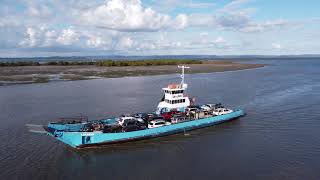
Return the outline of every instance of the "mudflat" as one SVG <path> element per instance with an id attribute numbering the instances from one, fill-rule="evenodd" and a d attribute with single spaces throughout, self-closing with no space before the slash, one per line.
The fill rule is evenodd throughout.
<path id="1" fill-rule="evenodd" d="M 107 66 L 85 65 L 71 65 L 67 66 L 55 65 L 44 65 L 40 66 L 20 66 L 4 67 L 0 67 L 0 85 L 10 84 L 25 83 L 41 83 L 58 80 L 81 80 L 99 78 L 114 78 L 130 76 L 140 76 L 153 75 L 172 74 L 179 73 L 179 70 L 176 65 L 169 65 L 147 66 Z M 263 64 L 248 64 L 229 61 L 202 61 L 202 64 L 187 64 L 191 68 L 186 71 L 187 74 L 200 73 L 204 73 L 219 72 L 240 70 L 256 68 L 263 67 Z"/>

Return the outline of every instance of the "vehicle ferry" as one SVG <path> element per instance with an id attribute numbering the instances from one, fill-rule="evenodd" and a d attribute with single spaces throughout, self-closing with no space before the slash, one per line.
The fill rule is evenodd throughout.
<path id="1" fill-rule="evenodd" d="M 210 126 L 235 119 L 244 115 L 244 111 L 240 109 L 234 110 L 223 107 L 220 103 L 214 104 L 195 105 L 193 100 L 186 96 L 185 92 L 188 86 L 184 81 L 184 73 L 185 69 L 190 67 L 182 66 L 177 66 L 182 69 L 181 82 L 177 84 L 169 84 L 167 87 L 163 88 L 164 93 L 163 97 L 159 103 L 155 112 L 147 113 L 126 114 L 119 117 L 102 119 L 103 120 L 92 120 L 90 121 L 86 118 L 81 117 L 77 118 L 63 118 L 56 122 L 50 122 L 47 126 L 35 125 L 28 125 L 30 132 L 45 133 L 69 145 L 74 148 L 79 148 L 90 147 L 108 144 L 124 142 L 144 139 L 174 134 Z"/>

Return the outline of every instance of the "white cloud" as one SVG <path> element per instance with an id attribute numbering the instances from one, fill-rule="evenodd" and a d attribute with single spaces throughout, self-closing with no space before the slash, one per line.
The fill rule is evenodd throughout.
<path id="1" fill-rule="evenodd" d="M 130 36 L 130 34 L 125 35 L 125 33 L 117 32 L 106 30 L 97 29 L 96 31 L 90 31 L 78 29 L 76 31 L 74 27 L 65 28 L 61 30 L 51 29 L 45 26 L 40 26 L 38 27 L 29 27 L 25 29 L 24 35 L 24 39 L 19 42 L 19 46 L 23 48 L 30 48 L 34 49 L 38 48 L 43 49 L 54 49 L 63 50 L 63 48 L 68 48 L 64 46 L 68 46 L 69 50 L 76 49 L 82 49 L 86 51 L 89 47 L 92 50 L 122 50 L 129 49 L 134 46 L 134 42 Z"/>
<path id="2" fill-rule="evenodd" d="M 88 24 L 100 27 L 122 31 L 155 31 L 168 26 L 170 22 L 170 18 L 168 15 L 157 13 L 153 9 L 149 8 L 144 8 L 140 0 L 109 0 L 104 4 L 86 11 L 80 15 L 81 19 Z"/>
<path id="3" fill-rule="evenodd" d="M 64 45 L 70 45 L 74 42 L 78 41 L 80 36 L 80 35 L 71 28 L 67 28 L 69 29 L 64 29 L 60 35 L 57 39 L 56 41 Z"/>
<path id="4" fill-rule="evenodd" d="M 153 1 L 153 5 L 152 6 L 153 8 L 162 12 L 171 12 L 175 10 L 177 8 L 182 8 L 187 9 L 185 8 L 199 9 L 197 10 L 204 9 L 209 9 L 215 7 L 216 4 L 212 2 L 201 2 L 193 0 L 159 0 L 157 1 Z"/>
<path id="5" fill-rule="evenodd" d="M 195 27 L 212 27 L 214 26 L 215 18 L 212 14 L 190 14 L 188 17 L 189 25 Z"/>
<path id="6" fill-rule="evenodd" d="M 226 10 L 230 10 L 237 9 L 243 5 L 252 1 L 253 0 L 232 0 L 231 2 L 226 5 L 225 5 L 223 9 Z"/>
<path id="7" fill-rule="evenodd" d="M 239 30 L 244 27 L 245 27 L 252 21 L 251 19 L 251 15 L 255 12 L 255 8 L 242 8 L 242 4 L 243 5 L 251 1 L 247 0 L 234 0 L 227 4 L 221 8 L 216 10 L 211 13 L 193 14 L 189 15 L 190 26 L 201 27 L 210 27 L 215 28 L 221 30 Z"/>
<path id="8" fill-rule="evenodd" d="M 187 3 L 184 1 L 182 1 L 181 6 L 185 7 L 198 8 L 211 8 L 217 4 L 209 2 L 208 3 L 204 2 L 195 2 L 191 1 Z"/>
<path id="9" fill-rule="evenodd" d="M 281 44 L 277 43 L 273 43 L 271 44 L 274 49 L 279 49 L 277 50 L 283 49 L 283 46 Z"/>
<path id="10" fill-rule="evenodd" d="M 303 23 L 299 22 L 294 22 L 282 19 L 268 20 L 260 22 L 254 21 L 252 17 L 257 10 L 253 8 L 243 8 L 242 6 L 247 3 L 251 2 L 251 0 L 234 0 L 228 4 L 211 14 L 194 14 L 188 15 L 189 26 L 196 27 L 208 27 L 217 29 L 221 31 L 235 31 L 247 33 L 270 31 L 270 30 L 282 28 L 289 26 L 294 27 L 292 26 L 298 25 Z"/>
<path id="11" fill-rule="evenodd" d="M 28 12 L 30 16 L 40 16 L 38 17 L 50 16 L 52 12 L 51 11 L 48 6 L 44 4 L 40 4 L 36 5 L 32 3 L 31 2 L 28 8 Z"/>
<path id="12" fill-rule="evenodd" d="M 290 22 L 282 19 L 279 19 L 271 21 L 266 21 L 261 23 L 253 22 L 251 22 L 247 24 L 244 27 L 240 29 L 240 31 L 245 32 L 249 32 L 247 33 L 254 32 L 261 32 L 274 29 L 296 24 L 297 23 Z"/>
<path id="13" fill-rule="evenodd" d="M 26 31 L 25 36 L 26 36 L 24 40 L 21 42 L 20 43 L 21 46 L 33 47 L 37 45 L 39 33 L 37 33 L 35 29 L 31 27 L 28 27 Z"/>
<path id="14" fill-rule="evenodd" d="M 226 42 L 223 37 L 220 36 L 216 38 L 213 42 L 217 44 L 220 43 L 225 43 Z"/>
<path id="15" fill-rule="evenodd" d="M 38 27 L 27 27 L 24 34 L 24 38 L 19 44 L 20 46 L 25 48 L 30 47 L 34 48 L 35 47 L 49 47 L 53 45 L 57 45 L 57 43 L 59 43 L 63 45 L 70 45 L 75 42 L 79 40 L 80 35 L 71 28 L 65 29 L 63 30 L 59 33 L 52 29 L 49 29 L 45 26 L 40 26 Z"/>
<path id="16" fill-rule="evenodd" d="M 43 38 L 45 38 L 43 46 L 51 46 L 54 42 L 57 36 L 57 34 L 55 30 L 49 30 L 45 32 L 44 35 L 45 37 Z"/>
<path id="17" fill-rule="evenodd" d="M 0 28 L 5 27 L 16 27 L 20 25 L 20 19 L 17 18 L 12 16 L 2 16 L 4 17 L 0 17 Z"/>
<path id="18" fill-rule="evenodd" d="M 200 46 L 198 45 L 205 47 L 225 47 L 227 44 L 225 39 L 221 36 L 219 36 L 215 38 L 210 37 L 209 33 L 207 32 L 204 32 L 200 33 L 200 38 L 194 40 L 191 45 L 194 46 Z"/>
<path id="19" fill-rule="evenodd" d="M 187 27 L 188 25 L 188 16 L 184 14 L 179 14 L 176 18 L 174 23 L 173 26 L 175 29 L 183 29 Z"/>
<path id="20" fill-rule="evenodd" d="M 86 42 L 87 46 L 93 48 L 97 48 L 102 47 L 108 43 L 103 39 L 100 37 L 95 36 L 91 36 L 91 38 L 90 36 Z"/>
<path id="21" fill-rule="evenodd" d="M 118 46 L 119 49 L 128 49 L 132 48 L 133 44 L 133 39 L 132 41 L 131 37 L 121 37 L 118 43 L 119 43 Z"/>
<path id="22" fill-rule="evenodd" d="M 216 22 L 215 22 L 218 27 L 226 29 L 237 29 L 241 28 L 245 26 L 249 23 L 250 20 L 248 16 L 239 12 L 241 13 L 232 13 L 221 15 L 216 16 L 215 19 Z"/>
<path id="23" fill-rule="evenodd" d="M 261 21 L 255 20 L 255 5 L 260 6 L 253 0 L 231 0 L 221 8 L 222 2 L 210 3 L 192 0 L 165 0 L 161 1 L 125 0 L 94 0 L 90 1 L 84 0 L 51 1 L 37 0 L 21 0 L 13 2 L 6 0 L 0 5 L 0 48 L 2 52 L 9 51 L 41 52 L 70 53 L 76 51 L 86 54 L 92 52 L 123 53 L 141 54 L 139 52 L 160 54 L 186 52 L 192 53 L 205 52 L 214 53 L 219 52 L 228 52 L 227 48 L 232 46 L 232 52 L 265 52 L 261 49 L 267 49 L 266 51 L 280 52 L 279 48 L 287 50 L 293 46 L 303 49 L 319 49 L 316 41 L 319 18 L 313 17 L 298 20 L 272 19 Z M 283 47 L 280 43 L 273 43 L 274 39 L 281 42 L 287 42 L 288 38 L 293 39 L 297 42 L 309 42 L 305 46 L 300 43 Z M 240 45 L 244 39 L 251 43 L 250 47 Z M 176 14 L 185 8 L 184 14 Z M 303 39 L 307 34 L 309 39 Z M 274 37 L 273 41 L 268 36 Z"/>
<path id="24" fill-rule="evenodd" d="M 184 14 L 179 14 L 174 18 L 166 14 L 159 13 L 149 7 L 143 7 L 141 0 L 107 0 L 105 3 L 89 9 L 84 11 L 82 10 L 77 13 L 80 18 L 79 23 L 87 25 L 92 26 L 126 32 L 144 32 L 157 31 L 163 29 L 171 28 L 176 29 L 185 29 L 188 25 L 188 16 Z"/>

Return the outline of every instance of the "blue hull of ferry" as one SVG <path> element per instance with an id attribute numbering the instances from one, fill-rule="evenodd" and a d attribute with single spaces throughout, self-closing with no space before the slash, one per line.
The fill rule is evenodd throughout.
<path id="1" fill-rule="evenodd" d="M 131 141 L 163 136 L 189 131 L 195 129 L 202 128 L 210 126 L 224 122 L 229 121 L 244 115 L 244 110 L 237 110 L 228 114 L 206 118 L 189 121 L 179 123 L 161 127 L 129 132 L 114 133 L 92 132 L 69 132 L 65 131 L 53 132 L 55 133 L 49 131 L 48 134 L 65 143 L 75 148 L 80 148 L 100 145 Z"/>

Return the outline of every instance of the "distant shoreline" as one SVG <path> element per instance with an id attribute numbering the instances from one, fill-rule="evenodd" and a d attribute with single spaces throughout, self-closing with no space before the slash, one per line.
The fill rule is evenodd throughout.
<path id="1" fill-rule="evenodd" d="M 80 66 L 84 65 L 85 66 L 89 65 L 104 66 L 112 67 L 113 66 L 153 66 L 168 65 L 189 64 L 201 64 L 205 61 L 198 60 L 186 59 L 150 59 L 146 60 L 142 59 L 143 60 L 111 60 L 85 61 L 63 60 L 41 61 L 12 61 L 0 62 L 0 67 L 6 67 L 27 66 Z"/>
<path id="2" fill-rule="evenodd" d="M 44 83 L 54 81 L 59 81 L 82 80 L 102 78 L 117 78 L 131 76 L 148 76 L 153 75 L 174 74 L 179 73 L 178 64 L 186 64 L 191 67 L 191 68 L 186 71 L 187 74 L 204 73 L 208 73 L 230 71 L 249 69 L 263 67 L 266 65 L 260 64 L 247 64 L 223 60 L 224 61 L 216 61 L 182 60 L 177 60 L 163 61 L 157 60 L 157 63 L 146 65 L 140 65 L 146 63 L 150 63 L 150 61 L 145 60 L 145 62 L 138 62 L 136 61 L 131 64 L 126 64 L 110 65 L 110 61 L 103 65 L 88 65 L 84 64 L 78 65 L 36 65 L 30 66 L 26 65 L 20 66 L 0 66 L 0 85 L 20 84 L 37 83 Z M 169 62 L 173 65 L 168 65 Z"/>

